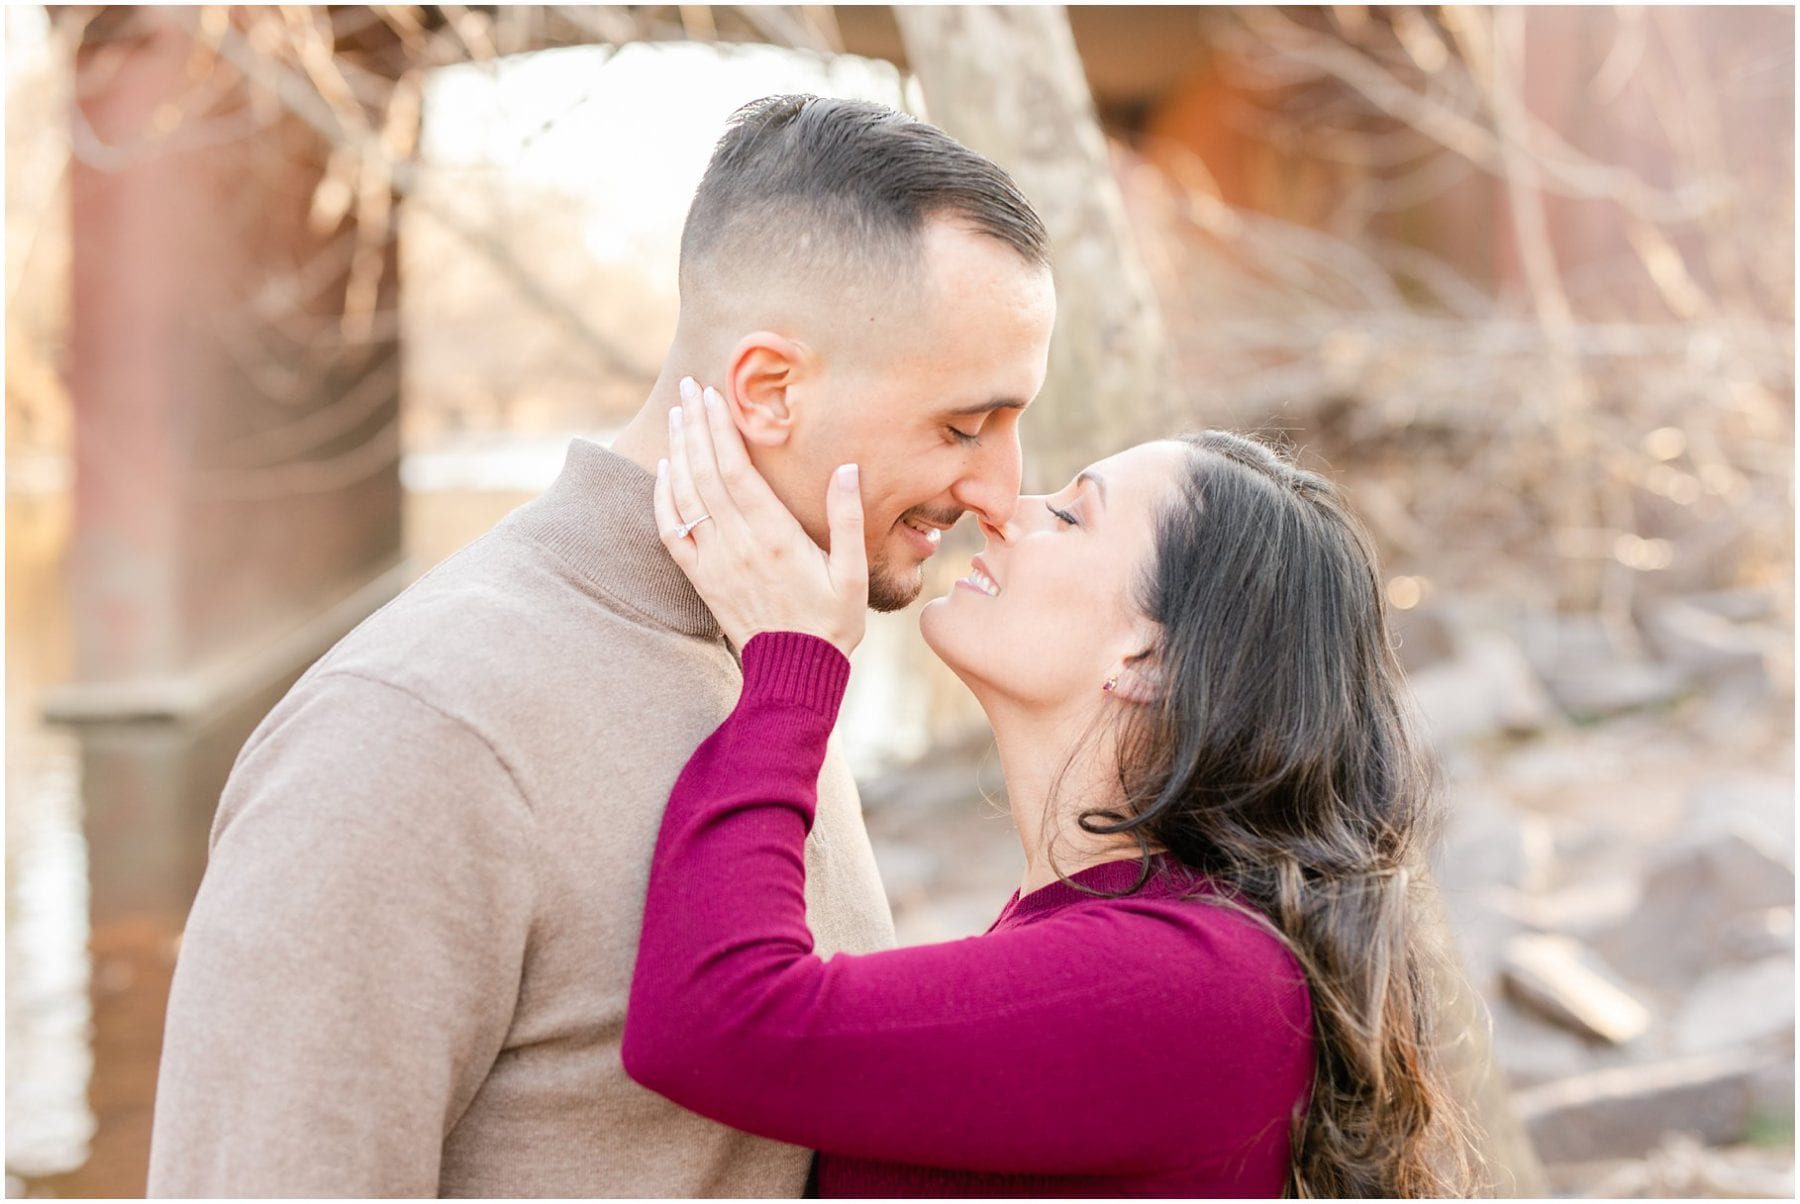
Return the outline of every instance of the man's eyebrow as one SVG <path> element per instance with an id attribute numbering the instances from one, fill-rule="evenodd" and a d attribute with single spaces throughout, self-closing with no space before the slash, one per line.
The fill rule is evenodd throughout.
<path id="1" fill-rule="evenodd" d="M 1027 402 L 1011 398 L 998 398 L 986 402 L 947 411 L 949 415 L 958 417 L 979 415 L 1002 409 L 1024 410 L 1027 406 Z"/>
<path id="2" fill-rule="evenodd" d="M 1104 481 L 1099 475 L 1090 471 L 1083 471 L 1076 477 L 1076 482 L 1088 482 L 1097 490 L 1103 507 L 1106 500 L 1106 489 Z"/>

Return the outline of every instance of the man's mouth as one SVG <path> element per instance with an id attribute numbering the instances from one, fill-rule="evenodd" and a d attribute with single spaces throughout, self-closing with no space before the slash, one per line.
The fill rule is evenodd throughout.
<path id="1" fill-rule="evenodd" d="M 934 549 L 940 543 L 944 528 L 933 524 L 921 518 L 913 517 L 901 520 L 903 525 L 917 533 Z"/>

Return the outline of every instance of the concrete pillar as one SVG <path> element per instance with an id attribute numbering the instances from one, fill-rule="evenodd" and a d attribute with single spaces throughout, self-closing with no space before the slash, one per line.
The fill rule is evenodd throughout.
<path id="1" fill-rule="evenodd" d="M 401 547 L 396 256 L 389 236 L 372 316 L 360 326 L 341 317 L 357 234 L 350 219 L 331 230 L 313 229 L 308 216 L 331 149 L 323 139 L 210 51 L 200 9 L 101 9 L 77 49 L 72 209 L 71 391 L 74 403 L 75 521 L 69 564 L 77 681 L 46 702 L 51 717 L 72 720 L 196 716 L 221 706 L 324 649 L 372 600 L 357 593 L 379 579 L 391 594 Z M 333 631 L 319 628 L 319 615 L 336 607 Z"/>

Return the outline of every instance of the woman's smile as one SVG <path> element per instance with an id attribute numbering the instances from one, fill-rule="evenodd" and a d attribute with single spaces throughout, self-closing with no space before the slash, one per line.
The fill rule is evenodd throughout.
<path id="1" fill-rule="evenodd" d="M 957 581 L 954 585 L 991 597 L 996 597 L 1001 593 L 1000 588 L 987 571 L 986 565 L 978 555 L 972 562 L 971 572 L 965 577 Z"/>

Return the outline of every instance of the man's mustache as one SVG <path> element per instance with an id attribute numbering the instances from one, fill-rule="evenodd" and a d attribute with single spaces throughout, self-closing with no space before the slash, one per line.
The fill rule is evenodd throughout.
<path id="1" fill-rule="evenodd" d="M 945 511 L 933 511 L 916 507 L 903 513 L 897 521 L 902 522 L 914 519 L 946 528 L 952 526 L 968 511 L 962 508 L 958 508 Z"/>

